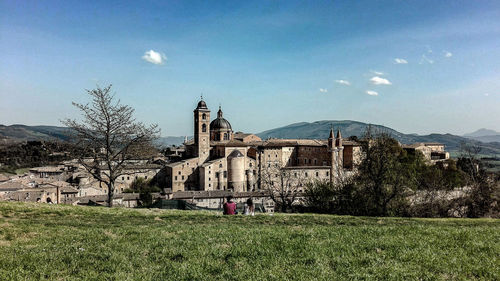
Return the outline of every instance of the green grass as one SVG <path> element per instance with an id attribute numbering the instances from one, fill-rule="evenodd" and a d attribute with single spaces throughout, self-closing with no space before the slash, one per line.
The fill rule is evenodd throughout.
<path id="1" fill-rule="evenodd" d="M 227 217 L 207 212 L 152 210 L 109 209 L 97 207 L 80 207 L 1 202 L 0 207 L 0 280 L 71 280 L 82 279 L 105 280 L 345 280 L 349 279 L 396 280 L 498 280 L 500 276 L 500 221 L 492 219 L 429 219 L 377 218 L 319 215 L 259 215 L 255 217 L 235 216 Z"/>

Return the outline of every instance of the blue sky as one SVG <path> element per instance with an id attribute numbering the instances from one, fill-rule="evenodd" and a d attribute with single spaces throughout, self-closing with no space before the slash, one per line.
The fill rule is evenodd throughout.
<path id="1" fill-rule="evenodd" d="M 257 132 L 302 121 L 334 120 L 354 120 L 385 125 L 405 133 L 427 134 L 432 132 L 462 134 L 484 127 L 500 131 L 500 1 L 178 1 L 0 1 L 0 124 L 60 125 L 59 120 L 79 115 L 70 102 L 87 102 L 85 90 L 111 83 L 121 101 L 134 107 L 139 120 L 160 125 L 163 135 L 192 135 L 192 112 L 201 93 L 215 116 L 219 103 L 235 131 Z"/>

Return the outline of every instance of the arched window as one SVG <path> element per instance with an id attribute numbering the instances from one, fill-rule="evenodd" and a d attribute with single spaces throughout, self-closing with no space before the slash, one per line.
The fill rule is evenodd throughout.
<path id="1" fill-rule="evenodd" d="M 206 124 L 202 124 L 202 132 L 206 132 L 207 131 Z"/>
<path id="2" fill-rule="evenodd" d="M 229 138 L 228 137 L 228 133 L 224 133 L 224 140 L 228 140 Z"/>
<path id="3" fill-rule="evenodd" d="M 206 120 L 206 115 L 204 112 L 202 115 L 202 119 L 205 120 Z"/>

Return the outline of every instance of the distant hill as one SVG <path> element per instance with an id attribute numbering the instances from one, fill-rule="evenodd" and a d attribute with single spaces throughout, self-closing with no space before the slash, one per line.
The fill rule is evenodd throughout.
<path id="1" fill-rule="evenodd" d="M 69 140 L 70 129 L 66 127 L 50 126 L 31 126 L 16 124 L 11 126 L 0 125 L 0 142 L 17 141 L 31 141 L 35 140 L 40 141 L 51 141 L 62 140 L 64 141 Z M 184 142 L 184 136 L 178 137 L 166 136 L 168 137 L 160 137 L 156 143 L 161 146 L 180 145 Z"/>
<path id="2" fill-rule="evenodd" d="M 166 137 L 160 137 L 160 138 L 156 140 L 156 144 L 160 146 L 170 146 L 174 145 L 178 146 L 183 144 L 185 139 L 185 137 L 183 136 L 175 137 L 177 136 L 168 136 Z M 190 137 L 189 137 L 187 138 L 192 138 Z"/>
<path id="3" fill-rule="evenodd" d="M 364 135 L 369 124 L 356 121 L 344 120 L 340 121 L 332 120 L 325 120 L 310 123 L 306 122 L 297 123 L 282 127 L 265 131 L 258 134 L 257 135 L 263 139 L 272 138 L 294 138 L 317 139 L 327 139 L 330 129 L 333 124 L 335 131 L 340 128 L 343 137 L 355 136 L 360 137 Z M 407 144 L 418 142 L 437 142 L 445 144 L 447 150 L 454 153 L 458 152 L 462 143 L 474 144 L 482 147 L 481 154 L 496 155 L 500 154 L 500 143 L 484 143 L 474 140 L 450 134 L 433 134 L 427 135 L 405 134 L 384 126 L 371 124 L 372 132 L 384 132 L 389 134 L 402 143 Z"/>
<path id="4" fill-rule="evenodd" d="M 337 121 L 324 120 L 310 123 L 306 122 L 297 123 L 282 127 L 262 132 L 257 135 L 263 139 L 272 138 L 293 138 L 316 139 L 326 139 L 332 124 L 336 130 L 340 127 L 343 137 L 356 136 L 361 138 L 364 134 L 368 125 L 367 123 L 347 120 Z M 437 142 L 444 143 L 448 151 L 455 153 L 459 150 L 462 142 L 478 145 L 482 147 L 481 154 L 494 155 L 500 155 L 500 141 L 487 143 L 472 139 L 449 134 L 432 134 L 428 135 L 404 134 L 393 129 L 379 125 L 371 125 L 374 132 L 386 132 L 402 143 L 407 144 L 417 142 Z M 16 124 L 10 126 L 0 125 L 0 142 L 11 141 L 42 140 L 69 140 L 69 129 L 65 127 L 51 126 L 29 126 Z M 183 144 L 184 136 L 178 137 L 169 136 L 159 138 L 156 143 L 162 146 L 177 145 Z M 477 138 L 489 138 L 487 136 Z"/>
<path id="5" fill-rule="evenodd" d="M 49 126 L 29 126 L 17 124 L 9 126 L 0 125 L 0 139 L 8 139 L 16 141 L 37 140 L 44 141 L 53 140 L 69 140 L 69 135 L 70 129 L 65 127 Z"/>
<path id="6" fill-rule="evenodd" d="M 472 139 L 486 143 L 495 142 L 500 142 L 500 132 L 495 132 L 497 131 L 482 128 L 474 132 L 470 133 L 464 135 L 464 137 L 471 139 Z"/>
<path id="7" fill-rule="evenodd" d="M 500 132 L 496 132 L 498 131 L 482 128 L 474 132 L 462 135 L 465 137 L 480 137 L 489 136 L 500 135 Z"/>
<path id="8" fill-rule="evenodd" d="M 470 137 L 466 137 L 472 139 L 486 143 L 495 142 L 500 142 L 500 135 L 488 135 L 488 136 Z"/>

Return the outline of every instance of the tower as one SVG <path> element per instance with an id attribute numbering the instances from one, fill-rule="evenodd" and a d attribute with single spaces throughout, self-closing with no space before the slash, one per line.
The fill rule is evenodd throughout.
<path id="1" fill-rule="evenodd" d="M 336 156 L 337 152 L 336 141 L 334 134 L 333 127 L 332 125 L 330 132 L 328 140 L 328 151 L 330 155 L 330 184 L 333 184 L 335 179 L 336 169 Z"/>
<path id="2" fill-rule="evenodd" d="M 204 163 L 208 159 L 210 151 L 210 111 L 207 106 L 202 97 L 198 103 L 197 107 L 194 111 L 194 132 L 195 150 L 200 164 Z"/>
<path id="3" fill-rule="evenodd" d="M 342 141 L 342 136 L 340 130 L 341 129 L 338 129 L 336 138 L 337 156 L 337 175 L 339 178 L 343 176 L 343 170 L 344 166 L 343 161 L 343 153 L 344 149 Z"/>

